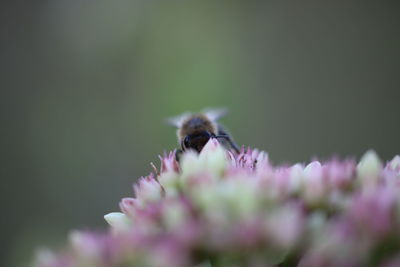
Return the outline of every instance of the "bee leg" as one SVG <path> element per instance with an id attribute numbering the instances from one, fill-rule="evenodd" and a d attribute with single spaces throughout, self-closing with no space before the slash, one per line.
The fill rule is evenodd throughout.
<path id="1" fill-rule="evenodd" d="M 223 138 L 228 142 L 230 147 L 237 153 L 239 154 L 240 152 L 240 150 L 236 144 L 232 139 L 226 130 L 220 125 L 218 125 L 218 134 L 217 138 Z"/>
<path id="2" fill-rule="evenodd" d="M 233 150 L 237 153 L 238 153 L 239 155 L 240 151 L 238 147 L 234 141 L 228 136 L 224 136 L 224 140 L 225 138 L 226 140 L 230 145 Z"/>
<path id="3" fill-rule="evenodd" d="M 233 140 L 228 136 L 230 135 L 217 135 L 219 136 L 215 136 L 215 138 L 223 138 L 227 143 L 228 141 L 229 146 L 234 150 L 235 150 L 235 152 L 239 154 L 240 152 L 239 148 L 237 146 Z"/>

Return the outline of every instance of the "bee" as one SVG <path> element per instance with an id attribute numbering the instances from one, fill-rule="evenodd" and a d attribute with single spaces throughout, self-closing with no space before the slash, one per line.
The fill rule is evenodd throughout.
<path id="1" fill-rule="evenodd" d="M 168 124 L 177 127 L 177 136 L 180 148 L 177 152 L 177 160 L 182 152 L 190 149 L 200 152 L 209 140 L 211 138 L 216 138 L 226 149 L 235 151 L 237 153 L 241 152 L 229 134 L 217 121 L 227 113 L 225 109 L 207 109 L 200 113 L 195 114 L 189 113 L 185 113 L 179 116 L 168 119 Z"/>

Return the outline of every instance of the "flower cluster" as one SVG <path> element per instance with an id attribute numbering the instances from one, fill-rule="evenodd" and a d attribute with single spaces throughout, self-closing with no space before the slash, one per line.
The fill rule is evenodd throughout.
<path id="1" fill-rule="evenodd" d="M 297 164 L 290 166 L 272 166 L 265 152 L 248 149 L 237 155 L 223 149 L 216 140 L 211 139 L 200 154 L 190 151 L 184 153 L 179 164 L 175 159 L 174 152 L 161 157 L 161 168 L 148 176 L 142 177 L 134 187 L 135 198 L 124 198 L 120 203 L 121 211 L 105 215 L 105 220 L 111 225 L 108 233 L 76 232 L 71 233 L 68 248 L 57 254 L 44 250 L 37 255 L 37 267 L 110 266 L 143 266 L 176 267 L 199 266 L 362 266 L 400 266 L 400 156 L 396 157 L 384 166 L 374 152 L 368 151 L 358 163 L 353 160 L 333 160 L 325 162 L 313 161 L 307 165 Z"/>

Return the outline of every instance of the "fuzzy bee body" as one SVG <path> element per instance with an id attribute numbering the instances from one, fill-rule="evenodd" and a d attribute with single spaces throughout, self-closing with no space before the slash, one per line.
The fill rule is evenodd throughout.
<path id="1" fill-rule="evenodd" d="M 170 124 L 178 128 L 177 133 L 178 141 L 181 148 L 177 153 L 190 149 L 200 152 L 210 138 L 217 138 L 219 141 L 226 149 L 236 151 L 234 152 L 239 153 L 239 149 L 230 136 L 216 121 L 226 113 L 225 110 L 217 109 L 203 111 L 203 113 L 195 114 L 186 113 L 182 115 L 169 120 Z"/>

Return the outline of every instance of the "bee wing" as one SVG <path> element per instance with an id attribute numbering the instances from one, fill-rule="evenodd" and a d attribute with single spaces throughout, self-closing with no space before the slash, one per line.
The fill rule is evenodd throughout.
<path id="1" fill-rule="evenodd" d="M 187 112 L 187 113 L 182 114 L 178 116 L 172 117 L 166 119 L 166 123 L 172 126 L 179 128 L 181 127 L 183 123 L 191 114 Z"/>
<path id="2" fill-rule="evenodd" d="M 225 108 L 208 108 L 203 111 L 203 112 L 211 121 L 215 121 L 224 116 L 228 113 L 228 110 Z"/>

